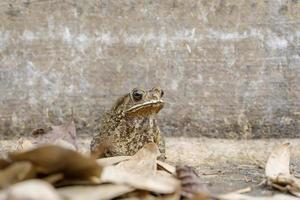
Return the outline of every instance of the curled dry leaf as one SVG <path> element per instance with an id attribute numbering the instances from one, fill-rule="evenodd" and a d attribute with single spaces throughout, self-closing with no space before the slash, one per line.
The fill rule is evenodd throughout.
<path id="1" fill-rule="evenodd" d="M 179 187 L 179 181 L 174 178 L 170 176 L 163 176 L 156 174 L 157 166 L 156 160 L 159 155 L 159 151 L 157 145 L 154 143 L 147 144 L 133 156 L 128 160 L 121 162 L 114 166 L 106 166 L 103 171 L 101 175 L 101 180 L 104 182 L 109 182 L 119 184 L 125 184 L 139 189 L 165 194 L 174 193 Z"/>
<path id="2" fill-rule="evenodd" d="M 14 163 L 4 169 L 0 170 L 0 188 L 3 188 L 15 183 L 31 178 L 33 178 L 35 174 L 33 168 L 32 164 L 29 162 L 16 162 L 18 163 Z"/>
<path id="3" fill-rule="evenodd" d="M 106 166 L 113 165 L 120 163 L 120 162 L 128 160 L 132 158 L 132 156 L 116 156 L 114 157 L 109 157 L 98 159 L 97 158 L 97 163 L 102 166 Z"/>
<path id="4" fill-rule="evenodd" d="M 280 175 L 286 176 L 286 177 L 290 176 L 290 171 L 289 167 L 290 159 L 290 144 L 288 143 L 284 143 L 286 144 L 281 145 L 273 150 L 267 161 L 265 169 L 265 173 L 268 179 L 275 179 Z"/>
<path id="5" fill-rule="evenodd" d="M 76 134 L 76 130 L 74 121 L 72 121 L 64 125 L 58 126 L 52 126 L 52 133 L 54 136 L 55 137 L 53 138 L 58 137 L 58 139 L 62 139 L 67 141 L 72 144 L 78 149 L 77 139 Z"/>
<path id="6" fill-rule="evenodd" d="M 74 121 L 71 121 L 71 122 L 58 126 L 51 126 L 52 130 L 45 134 L 40 134 L 42 135 L 37 134 L 36 136 L 38 136 L 38 141 L 36 141 L 40 144 L 55 144 L 66 148 L 79 150 L 78 149 L 78 144 L 77 140 L 75 124 Z"/>
<path id="7" fill-rule="evenodd" d="M 92 200 L 101 200 L 112 199 L 118 197 L 134 190 L 134 188 L 128 186 L 111 184 L 101 184 L 103 185 L 91 186 L 79 186 L 65 187 L 58 189 L 59 194 L 65 198 L 69 200 L 81 200 L 85 199 Z"/>
<path id="8" fill-rule="evenodd" d="M 286 143 L 274 149 L 269 157 L 267 162 L 265 171 L 268 181 L 267 183 L 274 188 L 279 190 L 283 192 L 289 192 L 295 195 L 296 196 L 300 197 L 300 180 L 296 178 L 292 175 L 291 176 L 289 167 L 290 159 L 290 148 L 289 150 L 290 144 Z"/>
<path id="9" fill-rule="evenodd" d="M 131 172 L 139 174 L 148 175 L 155 175 L 157 168 L 157 158 L 160 154 L 159 150 L 156 144 L 154 143 L 148 143 L 133 156 L 128 160 L 121 162 L 115 166 L 117 167 L 115 168 L 126 170 L 127 172 Z"/>
<path id="10" fill-rule="evenodd" d="M 102 166 L 105 166 L 114 165 L 124 161 L 128 160 L 132 158 L 132 156 L 117 156 L 113 157 L 109 157 L 105 158 L 97 159 L 97 163 Z M 157 168 L 161 170 L 163 170 L 171 174 L 176 174 L 176 168 L 173 166 L 165 162 L 158 160 L 157 161 Z"/>
<path id="11" fill-rule="evenodd" d="M 29 180 L 19 183 L 18 183 L 10 187 L 4 191 L 4 195 L 6 196 L 6 199 L 13 200 L 62 200 L 60 196 L 58 194 L 53 187 L 53 186 L 46 182 L 39 180 Z"/>
<path id="12" fill-rule="evenodd" d="M 59 146 L 49 145 L 44 146 L 40 146 L 35 149 L 25 152 L 15 153 L 9 153 L 9 158 L 14 162 L 27 161 L 33 164 L 36 172 L 40 174 L 46 175 L 60 173 L 64 174 L 64 177 L 70 179 L 89 179 L 92 177 L 99 177 L 101 170 L 101 168 L 93 158 L 86 157 L 75 151 L 68 149 L 63 148 Z"/>

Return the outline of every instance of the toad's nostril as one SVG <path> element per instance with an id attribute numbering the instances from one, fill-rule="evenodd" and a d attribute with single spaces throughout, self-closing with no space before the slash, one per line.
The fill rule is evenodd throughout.
<path id="1" fill-rule="evenodd" d="M 140 101 L 143 97 L 143 93 L 144 95 L 143 91 L 139 90 L 134 90 L 132 94 L 133 98 L 135 101 Z"/>
<path id="2" fill-rule="evenodd" d="M 162 89 L 161 91 L 161 97 L 165 96 L 164 95 L 164 91 Z"/>

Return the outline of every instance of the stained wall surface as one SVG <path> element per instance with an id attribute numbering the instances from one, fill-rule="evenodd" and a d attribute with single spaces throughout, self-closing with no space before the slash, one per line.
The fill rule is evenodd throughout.
<path id="1" fill-rule="evenodd" d="M 1 0 L 0 5 L 0 135 L 28 134 L 32 129 L 60 123 L 75 118 L 78 132 L 92 135 L 104 111 L 108 109 L 118 97 L 136 87 L 150 88 L 159 85 L 165 90 L 166 105 L 159 115 L 161 129 L 168 135 L 204 136 L 232 138 L 298 137 L 300 132 L 300 2 L 296 0 L 215 0 L 208 1 L 188 0 L 41 0 Z"/>

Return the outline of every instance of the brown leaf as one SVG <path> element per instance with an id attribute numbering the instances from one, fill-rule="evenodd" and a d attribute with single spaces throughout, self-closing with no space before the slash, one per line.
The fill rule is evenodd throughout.
<path id="1" fill-rule="evenodd" d="M 285 143 L 274 149 L 268 159 L 265 169 L 265 173 L 268 179 L 276 179 L 279 175 L 290 176 L 290 171 L 289 167 L 290 159 L 290 145 L 289 143 Z"/>
<path id="2" fill-rule="evenodd" d="M 35 174 L 33 168 L 32 164 L 29 162 L 16 162 L 18 163 L 14 163 L 4 169 L 0 171 L 0 188 L 3 188 L 12 184 L 31 178 L 33 178 Z"/>
<path id="3" fill-rule="evenodd" d="M 133 188 L 128 186 L 111 184 L 101 184 L 103 185 L 91 186 L 76 186 L 59 188 L 58 191 L 60 195 L 69 200 L 81 200 L 85 199 L 92 200 L 102 200 L 111 199 L 115 198 L 132 191 L 135 189 Z"/>
<path id="4" fill-rule="evenodd" d="M 0 158 L 0 170 L 5 168 L 11 164 L 9 161 L 3 158 Z"/>
<path id="5" fill-rule="evenodd" d="M 63 173 L 65 178 L 76 179 L 88 179 L 92 177 L 99 177 L 101 170 L 101 168 L 94 159 L 84 156 L 75 151 L 63 148 L 63 147 L 51 145 L 45 145 L 47 146 L 42 146 L 32 150 L 26 152 L 14 153 L 9 154 L 9 158 L 14 162 L 21 161 L 27 161 L 31 162 L 34 166 L 36 171 L 41 174 L 46 175 L 58 173 Z"/>

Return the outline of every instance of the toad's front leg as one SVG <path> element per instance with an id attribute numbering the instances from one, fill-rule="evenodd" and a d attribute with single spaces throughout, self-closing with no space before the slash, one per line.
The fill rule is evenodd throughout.
<path id="1" fill-rule="evenodd" d="M 156 138 L 155 141 L 155 142 L 158 146 L 160 153 L 160 157 L 159 155 L 158 159 L 164 161 L 166 159 L 165 146 L 165 140 L 163 135 L 161 134 L 163 133 L 159 133 Z"/>

